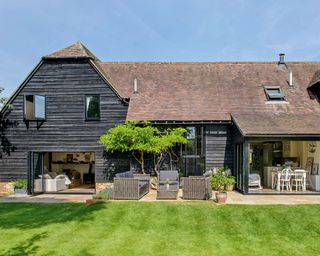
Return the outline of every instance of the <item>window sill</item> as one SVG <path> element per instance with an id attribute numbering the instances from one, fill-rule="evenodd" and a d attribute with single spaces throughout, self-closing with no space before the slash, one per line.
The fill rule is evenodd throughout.
<path id="1" fill-rule="evenodd" d="M 99 119 L 85 119 L 86 122 L 99 121 L 101 120 Z"/>
<path id="2" fill-rule="evenodd" d="M 290 103 L 286 101 L 276 100 L 274 101 L 268 101 L 264 103 L 267 105 L 284 105 L 282 104 L 286 105 L 284 104 L 290 104 Z"/>
<path id="3" fill-rule="evenodd" d="M 24 121 L 33 122 L 43 122 L 47 120 L 45 119 L 28 119 L 24 118 Z"/>

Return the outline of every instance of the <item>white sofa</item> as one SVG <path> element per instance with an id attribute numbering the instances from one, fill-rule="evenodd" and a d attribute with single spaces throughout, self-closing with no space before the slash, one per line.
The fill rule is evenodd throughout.
<path id="1" fill-rule="evenodd" d="M 67 185 L 66 184 L 65 179 L 35 179 L 34 182 L 34 191 L 37 192 L 55 192 L 67 189 Z M 44 184 L 44 188 L 42 187 Z M 42 182 L 43 180 L 43 184 Z"/>

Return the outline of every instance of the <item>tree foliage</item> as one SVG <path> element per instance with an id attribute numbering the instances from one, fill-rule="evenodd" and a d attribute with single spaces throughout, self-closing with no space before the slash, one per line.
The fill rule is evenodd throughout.
<path id="1" fill-rule="evenodd" d="M 2 108 L 6 106 L 7 103 L 7 98 L 3 97 L 0 97 L 0 144 L 1 148 L 0 153 L 0 158 L 2 158 L 4 154 L 8 155 L 16 149 L 8 139 L 6 136 L 6 132 L 8 128 L 17 126 L 18 124 L 17 122 L 13 122 L 8 119 L 7 118 L 8 113 L 9 114 L 11 110 L 11 106 L 7 106 L 7 111 L 2 112 Z M 3 90 L 4 89 L 0 87 L 0 94 Z"/>
<path id="2" fill-rule="evenodd" d="M 136 121 L 127 121 L 127 122 L 110 129 L 107 134 L 101 136 L 99 142 L 101 144 L 105 146 L 107 151 L 112 152 L 124 152 L 131 153 L 141 166 L 142 171 L 144 174 L 145 156 L 147 154 L 152 154 L 154 157 L 154 166 L 156 173 L 166 154 L 170 154 L 170 150 L 177 145 L 188 143 L 185 137 L 186 129 L 182 128 L 169 128 L 162 130 L 153 126 L 149 122 L 143 121 L 140 122 Z"/>

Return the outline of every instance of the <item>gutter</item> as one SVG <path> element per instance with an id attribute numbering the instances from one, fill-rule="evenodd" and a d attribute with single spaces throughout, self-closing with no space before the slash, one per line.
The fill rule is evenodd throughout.
<path id="1" fill-rule="evenodd" d="M 275 137 L 284 137 L 288 138 L 295 137 L 299 138 L 312 137 L 320 138 L 320 134 L 296 134 L 292 133 L 294 134 L 247 134 L 243 137 L 249 138 L 253 138 L 268 137 L 272 138 Z"/>
<path id="2" fill-rule="evenodd" d="M 232 122 L 230 121 L 205 121 L 207 120 L 191 121 L 192 120 L 185 121 L 167 120 L 159 120 L 157 121 L 150 121 L 150 123 L 155 124 L 232 124 Z"/>

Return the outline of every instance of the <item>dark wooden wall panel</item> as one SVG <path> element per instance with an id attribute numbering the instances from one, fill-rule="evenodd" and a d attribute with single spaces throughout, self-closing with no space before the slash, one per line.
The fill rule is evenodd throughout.
<path id="1" fill-rule="evenodd" d="M 19 122 L 19 127 L 8 130 L 8 136 L 11 142 L 17 147 L 17 151 L 10 157 L 4 157 L 0 162 L 0 180 L 12 180 L 18 178 L 26 178 L 27 174 L 27 151 L 60 152 L 96 152 L 96 171 L 97 181 L 103 181 L 103 171 L 110 160 L 103 157 L 103 147 L 97 143 L 100 136 L 106 132 L 112 127 L 125 121 L 127 112 L 127 108 L 90 65 L 88 62 L 79 60 L 75 61 L 60 61 L 48 61 L 43 64 L 16 98 L 13 102 L 14 107 L 9 115 L 9 120 L 14 120 Z M 47 120 L 37 131 L 35 123 L 31 123 L 28 130 L 23 121 L 23 107 L 25 94 L 35 94 L 46 95 L 47 105 Z M 85 94 L 100 94 L 101 117 L 101 121 L 85 121 Z"/>
<path id="2" fill-rule="evenodd" d="M 215 125 L 205 126 L 205 142 L 206 148 L 205 152 L 206 160 L 206 169 L 208 170 L 214 167 L 228 166 L 229 168 L 233 168 L 234 149 L 233 148 L 232 136 L 231 125 L 225 124 L 219 124 Z"/>

